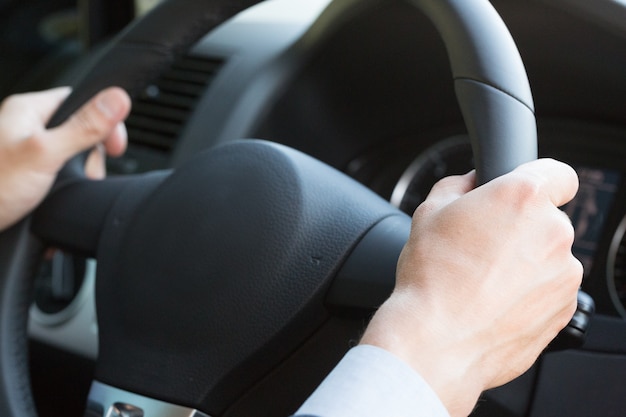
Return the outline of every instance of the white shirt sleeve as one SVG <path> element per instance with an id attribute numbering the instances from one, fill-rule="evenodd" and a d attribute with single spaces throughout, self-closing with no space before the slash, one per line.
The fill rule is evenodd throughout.
<path id="1" fill-rule="evenodd" d="M 398 358 L 383 349 L 367 345 L 360 345 L 351 349 L 317 389 L 300 408 L 294 416 L 341 417 L 450 417 L 446 409 L 436 394 L 419 374 Z"/>

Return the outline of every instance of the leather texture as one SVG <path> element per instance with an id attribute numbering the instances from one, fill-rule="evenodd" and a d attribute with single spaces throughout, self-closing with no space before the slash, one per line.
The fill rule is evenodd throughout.
<path id="1" fill-rule="evenodd" d="M 289 148 L 267 142 L 247 140 L 203 152 L 173 173 L 129 213 L 123 197 L 110 213 L 100 245 L 98 259 L 97 301 L 101 346 L 95 377 L 101 382 L 154 398 L 160 398 L 218 416 L 255 382 L 265 377 L 299 346 L 329 318 L 324 297 L 338 269 L 364 234 L 383 219 L 400 213 L 383 199 L 341 173 L 306 155 Z"/>

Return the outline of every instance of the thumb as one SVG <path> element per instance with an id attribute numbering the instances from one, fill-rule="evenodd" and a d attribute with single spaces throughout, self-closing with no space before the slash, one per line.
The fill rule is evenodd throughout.
<path id="1" fill-rule="evenodd" d="M 127 116 L 130 110 L 131 102 L 129 97 L 123 89 L 116 87 L 111 87 L 100 92 L 75 113 L 63 124 L 45 132 L 48 143 L 54 144 L 53 149 L 57 160 L 63 163 L 75 155 L 92 147 L 99 143 L 103 143 L 107 149 L 114 149 L 116 153 L 125 146 L 125 136 L 120 134 L 119 126 Z"/>
<path id="2" fill-rule="evenodd" d="M 438 181 L 432 188 L 426 199 L 432 206 L 439 208 L 446 206 L 470 191 L 475 187 L 476 176 L 475 171 L 471 171 L 464 175 L 459 175 L 446 177 Z"/>

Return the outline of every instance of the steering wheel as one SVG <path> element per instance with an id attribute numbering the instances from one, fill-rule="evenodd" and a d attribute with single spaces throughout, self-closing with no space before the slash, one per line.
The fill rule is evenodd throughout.
<path id="1" fill-rule="evenodd" d="M 97 258 L 97 305 L 100 348 L 86 415 L 99 417 L 112 410 L 128 416 L 140 409 L 147 415 L 198 416 L 288 415 L 309 394 L 342 355 L 362 328 L 362 319 L 351 320 L 351 312 L 374 309 L 392 292 L 396 260 L 409 232 L 410 219 L 364 187 L 317 160 L 285 146 L 257 140 L 241 140 L 201 152 L 173 171 L 92 181 L 83 178 L 81 156 L 65 166 L 50 194 L 33 217 L 1 235 L 0 245 L 0 414 L 9 417 L 35 416 L 27 373 L 26 326 L 31 277 L 43 242 Z M 456 92 L 473 145 L 480 183 L 486 181 L 536 157 L 536 129 L 532 99 L 523 64 L 508 31 L 487 0 L 409 0 L 432 20 L 445 42 L 451 62 Z M 109 85 L 119 85 L 135 95 L 180 53 L 221 22 L 259 1 L 253 0 L 222 1 L 169 0 L 124 31 L 104 53 L 50 122 L 58 125 L 98 90 Z M 344 13 L 348 14 L 355 3 L 345 1 Z"/>

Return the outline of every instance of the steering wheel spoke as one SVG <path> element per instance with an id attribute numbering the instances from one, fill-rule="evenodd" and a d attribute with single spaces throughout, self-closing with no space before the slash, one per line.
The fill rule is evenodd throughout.
<path id="1" fill-rule="evenodd" d="M 140 201 L 143 196 L 151 191 L 167 174 L 163 173 L 138 176 L 119 177 L 98 181 L 83 179 L 77 179 L 55 189 L 35 212 L 32 221 L 32 232 L 48 245 L 61 248 L 73 253 L 88 257 L 96 257 L 101 232 L 104 228 L 109 213 L 114 205 L 121 203 L 127 205 Z"/>
<path id="2" fill-rule="evenodd" d="M 369 314 L 376 309 L 390 296 L 395 284 L 396 266 L 401 251 L 408 239 L 411 223 L 409 216 L 397 214 L 384 219 L 369 230 L 353 250 L 334 280 L 328 293 L 327 302 L 332 307 L 351 312 L 365 312 Z"/>

